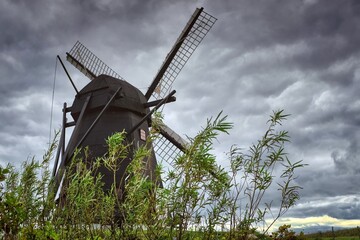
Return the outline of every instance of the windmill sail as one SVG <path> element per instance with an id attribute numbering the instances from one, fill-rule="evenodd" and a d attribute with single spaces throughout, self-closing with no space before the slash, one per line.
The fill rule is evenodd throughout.
<path id="1" fill-rule="evenodd" d="M 193 53 L 215 23 L 217 19 L 204 11 L 203 8 L 197 8 L 193 14 L 175 43 L 173 47 L 166 57 L 164 62 L 149 88 L 144 97 L 147 102 L 142 104 L 145 108 L 149 108 L 149 100 L 151 96 L 158 101 L 168 95 L 171 90 L 174 81 Z M 122 80 L 125 80 L 101 60 L 81 43 L 77 41 L 71 50 L 67 54 L 67 60 L 89 78 L 92 80 L 103 74 Z M 158 132 L 159 136 L 154 142 L 154 146 L 156 154 L 161 160 L 170 163 L 180 154 L 186 150 L 187 143 L 180 136 L 167 126 L 163 124 L 159 126 Z"/>
<path id="2" fill-rule="evenodd" d="M 182 32 L 171 50 L 168 54 L 162 66 L 153 81 L 145 95 L 148 100 L 151 96 L 156 99 L 160 99 L 167 95 L 170 91 L 173 83 L 176 78 L 188 60 L 206 35 L 214 24 L 217 19 L 204 11 L 202 7 L 195 10 L 195 11 Z"/>
<path id="3" fill-rule="evenodd" d="M 80 71 L 91 80 L 98 76 L 102 74 L 108 75 L 119 79 L 124 80 L 123 78 L 108 66 L 100 59 L 82 44 L 78 40 L 71 50 L 67 53 L 67 60 Z"/>
<path id="4" fill-rule="evenodd" d="M 185 140 L 174 131 L 163 123 L 162 123 L 157 126 L 159 134 L 155 137 L 154 147 L 157 157 L 158 161 L 164 161 L 169 164 L 171 165 L 173 160 L 180 156 L 185 150 L 188 144 Z"/>
<path id="5" fill-rule="evenodd" d="M 173 130 L 169 127 L 163 123 L 158 126 L 158 127 L 161 134 L 166 138 L 179 149 L 183 152 L 186 148 L 188 144 L 186 141 Z"/>
<path id="6" fill-rule="evenodd" d="M 153 144 L 154 150 L 156 154 L 156 158 L 159 163 L 164 163 L 164 162 L 172 166 L 173 161 L 179 157 L 179 156 L 184 153 L 171 142 L 161 134 L 158 134 L 155 138 L 155 140 Z"/>

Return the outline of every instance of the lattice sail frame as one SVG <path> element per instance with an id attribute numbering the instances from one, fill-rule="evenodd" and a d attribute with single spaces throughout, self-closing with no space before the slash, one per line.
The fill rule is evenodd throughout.
<path id="1" fill-rule="evenodd" d="M 157 162 L 161 163 L 165 163 L 171 166 L 173 165 L 173 161 L 184 153 L 181 150 L 159 133 L 155 135 L 155 139 L 153 142 L 154 151 L 156 155 Z"/>
<path id="2" fill-rule="evenodd" d="M 176 45 L 182 42 L 180 47 L 171 61 L 169 65 L 155 89 L 152 95 L 153 98 L 158 99 L 164 98 L 171 90 L 174 81 L 193 53 L 201 42 L 205 37 L 215 23 L 217 19 L 204 11 L 202 11 L 195 22 L 190 31 L 184 38 L 183 35 L 184 32 L 189 26 L 195 16 L 195 13 L 190 19 L 179 38 L 176 42 L 172 50 L 173 52 Z M 171 52 L 167 55 L 169 56 Z"/>
<path id="3" fill-rule="evenodd" d="M 81 43 L 77 41 L 71 50 L 67 54 L 67 60 L 74 66 L 78 69 L 86 76 L 91 80 L 100 75 L 105 74 L 119 79 L 124 80 L 122 77 L 108 66 L 100 59 Z"/>
<path id="4" fill-rule="evenodd" d="M 156 124 L 155 131 L 152 131 L 153 146 L 155 151 L 157 160 L 160 162 L 165 163 L 171 166 L 174 160 L 183 154 L 183 153 L 190 144 L 185 140 L 173 130 L 162 122 Z M 156 123 L 156 118 L 152 120 Z"/>

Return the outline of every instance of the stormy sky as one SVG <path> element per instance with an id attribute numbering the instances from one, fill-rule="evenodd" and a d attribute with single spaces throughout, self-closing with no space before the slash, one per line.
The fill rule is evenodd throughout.
<path id="1" fill-rule="evenodd" d="M 282 127 L 290 132 L 291 143 L 287 145 L 287 152 L 293 161 L 301 160 L 310 165 L 298 173 L 297 183 L 303 187 L 299 204 L 289 212 L 283 220 L 301 228 L 320 225 L 337 226 L 360 226 L 360 148 L 360 101 L 359 97 L 360 83 L 359 59 L 360 55 L 360 0 L 237 0 L 209 1 L 179 0 L 117 1 L 113 0 L 89 1 L 4 0 L 0 2 L 0 163 L 3 167 L 9 162 L 18 167 L 25 160 L 35 155 L 40 160 L 49 140 L 53 84 L 55 79 L 54 107 L 51 132 L 60 128 L 62 102 L 71 104 L 75 93 L 56 59 L 59 54 L 63 59 L 74 43 L 79 40 L 129 82 L 145 92 L 165 57 L 196 7 L 204 7 L 205 11 L 215 16 L 218 20 L 175 81 L 177 102 L 165 106 L 165 122 L 183 136 L 193 136 L 206 124 L 206 119 L 223 111 L 235 125 L 228 136 L 220 136 L 214 148 L 220 164 L 227 165 L 223 155 L 233 143 L 246 148 L 257 140 L 266 129 L 266 121 L 273 110 L 284 109 L 290 116 Z M 66 65 L 78 88 L 88 84 L 88 79 L 67 63 Z"/>

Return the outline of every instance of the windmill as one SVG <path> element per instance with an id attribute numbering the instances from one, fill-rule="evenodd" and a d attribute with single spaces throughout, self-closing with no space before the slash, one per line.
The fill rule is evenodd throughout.
<path id="1" fill-rule="evenodd" d="M 175 91 L 171 89 L 174 81 L 192 54 L 217 20 L 201 8 L 197 8 L 194 12 L 169 53 L 145 94 L 124 79 L 109 67 L 82 44 L 78 41 L 66 55 L 69 62 L 91 80 L 84 88 L 78 91 L 59 56 L 57 56 L 77 94 L 71 107 L 64 102 L 61 134 L 53 168 L 54 190 L 61 194 L 61 185 L 75 150 L 79 148 L 88 147 L 90 152 L 90 158 L 102 157 L 107 151 L 105 139 L 116 132 L 126 131 L 128 140 L 136 147 L 144 145 L 151 126 L 151 115 L 164 104 L 177 100 L 174 96 Z M 147 170 L 146 175 L 155 182 L 156 155 L 167 162 L 185 149 L 186 142 L 174 131 L 162 123 L 159 127 L 160 136 L 155 143 L 151 156 L 147 160 Z M 131 155 L 121 163 L 117 173 L 116 180 L 121 192 L 124 186 L 122 180 L 126 173 L 126 168 L 131 161 Z M 98 171 L 103 174 L 104 190 L 109 190 L 114 180 L 110 172 L 102 165 Z M 65 141 L 65 130 L 69 127 L 74 127 L 70 139 L 66 145 Z M 73 121 L 67 122 L 67 113 L 72 115 Z"/>

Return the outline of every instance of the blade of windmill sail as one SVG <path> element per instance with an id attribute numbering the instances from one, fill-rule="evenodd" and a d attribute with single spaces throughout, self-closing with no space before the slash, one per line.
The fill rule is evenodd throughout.
<path id="1" fill-rule="evenodd" d="M 202 7 L 195 10 L 195 11 L 169 53 L 145 95 L 148 100 L 151 96 L 157 99 L 163 98 L 171 89 L 173 83 L 176 78 L 182 69 L 197 47 L 201 42 L 215 23 L 217 19 L 204 11 Z"/>
<path id="2" fill-rule="evenodd" d="M 156 156 L 157 161 L 160 163 L 165 163 L 171 166 L 174 160 L 183 154 L 183 152 L 176 146 L 161 134 L 159 132 L 155 138 L 154 143 L 153 141 L 153 146 Z"/>
<path id="3" fill-rule="evenodd" d="M 158 126 L 160 133 L 169 141 L 182 151 L 186 151 L 185 150 L 188 144 L 184 139 L 173 130 L 169 127 L 163 123 L 162 124 Z"/>
<path id="4" fill-rule="evenodd" d="M 156 153 L 158 159 L 165 162 L 174 168 L 173 161 L 180 156 L 185 153 L 186 149 L 190 144 L 180 136 L 173 130 L 164 124 L 162 123 L 157 126 L 160 136 L 159 135 L 155 138 L 154 149 Z M 211 170 L 208 171 L 214 178 L 219 179 L 219 176 L 215 175 L 217 174 Z"/>
<path id="5" fill-rule="evenodd" d="M 124 80 L 122 77 L 108 66 L 100 59 L 81 43 L 77 41 L 71 50 L 67 53 L 67 59 L 70 63 L 91 80 L 98 76 L 102 74 L 108 75 L 119 79 Z"/>
<path id="6" fill-rule="evenodd" d="M 179 135 L 173 130 L 165 124 L 162 123 L 157 126 L 158 131 L 158 135 L 155 138 L 154 147 L 155 153 L 156 151 L 157 159 L 160 161 L 164 161 L 169 164 L 171 165 L 172 162 L 183 153 L 188 145 L 188 143 Z"/>

